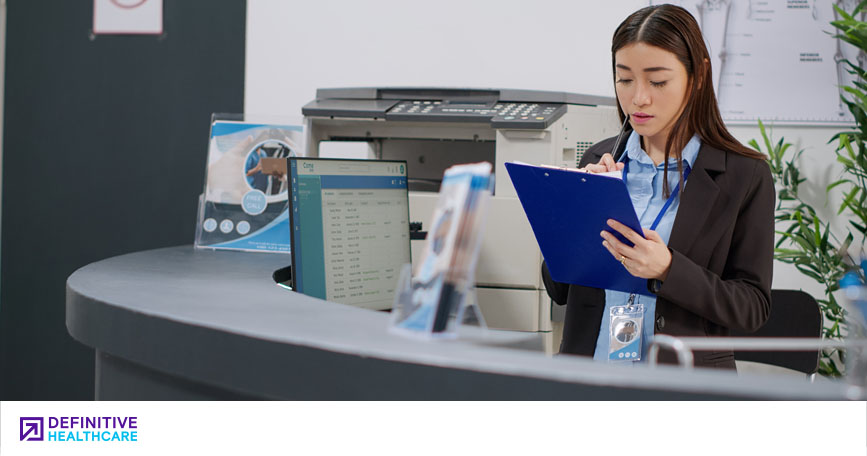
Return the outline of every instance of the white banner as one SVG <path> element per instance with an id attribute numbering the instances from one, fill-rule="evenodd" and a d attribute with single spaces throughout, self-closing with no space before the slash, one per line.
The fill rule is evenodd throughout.
<path id="1" fill-rule="evenodd" d="M 669 402 L 575 402 L 553 403 L 509 402 L 128 402 L 3 402 L 0 406 L 0 455 L 127 455 L 225 454 L 242 455 L 279 454 L 377 455 L 510 454 L 604 454 L 611 453 L 707 455 L 758 454 L 813 455 L 820 454 L 863 455 L 867 446 L 867 407 L 863 402 L 808 403 L 715 402 L 709 403 Z M 135 440 L 122 440 L 122 432 L 135 433 Z"/>

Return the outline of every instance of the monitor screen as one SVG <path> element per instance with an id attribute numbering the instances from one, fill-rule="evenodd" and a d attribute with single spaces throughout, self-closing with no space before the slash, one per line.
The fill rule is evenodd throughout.
<path id="1" fill-rule="evenodd" d="M 293 288 L 298 292 L 330 301 L 374 309 L 388 309 L 393 305 L 394 292 L 402 265 L 410 263 L 409 216 L 406 161 L 356 160 L 294 157 L 289 159 L 291 185 L 290 204 L 291 242 Z"/>

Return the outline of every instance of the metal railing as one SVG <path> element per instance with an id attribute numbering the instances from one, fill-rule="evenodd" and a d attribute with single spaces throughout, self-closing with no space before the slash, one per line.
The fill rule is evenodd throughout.
<path id="1" fill-rule="evenodd" d="M 696 350 L 766 351 L 800 351 L 819 350 L 827 348 L 842 348 L 847 349 L 856 348 L 867 349 L 867 340 L 832 340 L 809 338 L 725 337 L 675 337 L 663 334 L 658 334 L 653 337 L 648 353 L 648 362 L 650 366 L 656 366 L 658 362 L 658 354 L 661 346 L 671 349 L 677 354 L 679 364 L 686 369 L 692 369 L 694 356 L 692 352 Z"/>

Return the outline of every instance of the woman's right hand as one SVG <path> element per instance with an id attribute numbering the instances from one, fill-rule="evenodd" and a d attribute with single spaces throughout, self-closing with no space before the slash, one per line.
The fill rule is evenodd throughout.
<path id="1" fill-rule="evenodd" d="M 619 171 L 623 169 L 625 165 L 622 162 L 616 163 L 610 153 L 606 153 L 601 158 L 598 163 L 587 165 L 583 170 L 590 173 L 604 173 L 608 172 Z"/>

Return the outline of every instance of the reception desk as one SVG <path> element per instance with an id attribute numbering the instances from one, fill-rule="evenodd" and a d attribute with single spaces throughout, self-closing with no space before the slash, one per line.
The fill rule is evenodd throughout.
<path id="1" fill-rule="evenodd" d="M 647 367 L 612 366 L 577 357 L 545 355 L 540 334 L 474 330 L 455 340 L 416 340 L 388 332 L 389 313 L 372 311 L 307 297 L 276 285 L 271 274 L 290 263 L 287 255 L 199 250 L 183 246 L 134 253 L 99 261 L 77 270 L 67 280 L 66 323 L 72 338 L 95 350 L 95 397 L 99 400 L 271 399 L 314 400 L 396 399 L 405 400 L 554 400 L 801 399 L 863 399 L 863 391 L 838 382 L 811 383 L 787 376 L 753 376 L 703 369 L 688 371 L 673 366 Z"/>

